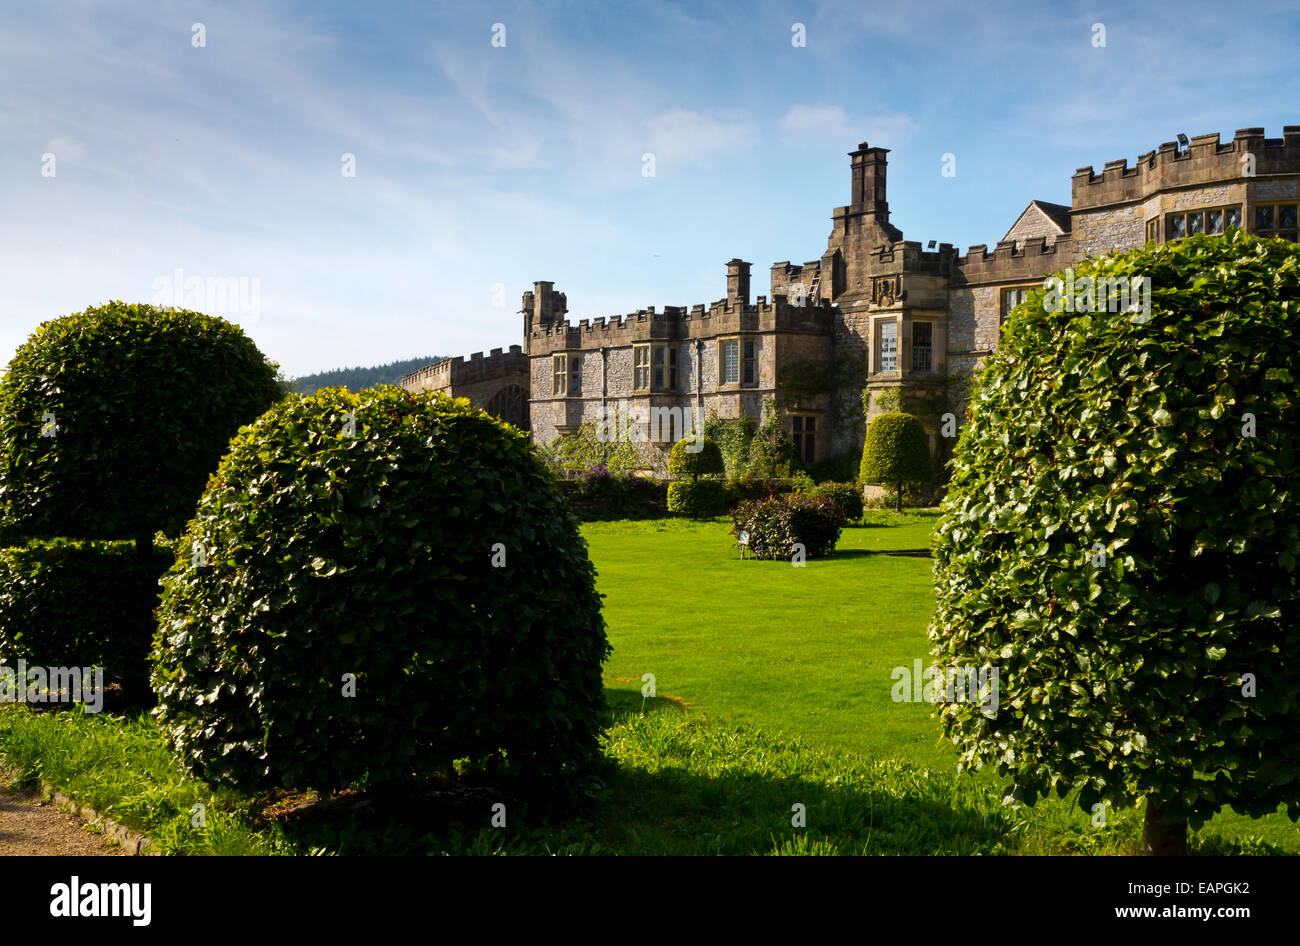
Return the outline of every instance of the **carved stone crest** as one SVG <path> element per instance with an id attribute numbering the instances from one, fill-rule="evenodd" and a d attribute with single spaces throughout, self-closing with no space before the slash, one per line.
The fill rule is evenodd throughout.
<path id="1" fill-rule="evenodd" d="M 877 277 L 873 283 L 873 301 L 877 306 L 885 307 L 893 305 L 900 296 L 900 277 L 890 276 L 888 277 Z"/>

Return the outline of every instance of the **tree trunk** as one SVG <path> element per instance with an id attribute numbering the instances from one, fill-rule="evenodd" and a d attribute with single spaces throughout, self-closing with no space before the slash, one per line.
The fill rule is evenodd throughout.
<path id="1" fill-rule="evenodd" d="M 901 513 L 902 509 L 902 502 L 903 482 L 900 480 L 897 485 L 896 496 L 896 511 Z"/>
<path id="2" fill-rule="evenodd" d="M 1150 856 L 1188 856 L 1187 833 L 1187 820 L 1183 820 L 1170 824 L 1161 820 L 1161 807 L 1153 800 L 1148 798 L 1145 816 L 1143 838 L 1143 854 Z"/>

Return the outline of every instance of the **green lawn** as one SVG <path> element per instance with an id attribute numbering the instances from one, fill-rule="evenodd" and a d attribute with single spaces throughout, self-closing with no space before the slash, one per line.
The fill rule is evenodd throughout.
<path id="1" fill-rule="evenodd" d="M 935 517 L 925 513 L 868 512 L 872 526 L 846 527 L 835 558 L 794 565 L 740 559 L 724 520 L 589 523 L 583 527 L 597 571 L 613 653 L 606 666 L 606 687 L 640 701 L 641 674 L 654 673 L 659 696 L 679 701 L 691 711 L 726 725 L 743 724 L 798 737 L 809 743 L 951 773 L 957 758 L 926 703 L 894 703 L 892 669 L 929 661 L 926 631 L 933 609 L 930 559 L 879 553 L 928 548 Z M 1202 830 L 1202 839 L 1249 846 L 1252 838 L 1300 854 L 1300 830 L 1281 813 L 1256 821 L 1228 811 Z M 1025 815 L 1031 822 L 1047 820 L 1074 832 L 1089 825 L 1086 816 L 1066 802 L 1052 799 Z M 974 778 L 986 788 L 996 787 L 992 772 Z"/>
<path id="2" fill-rule="evenodd" d="M 436 829 L 418 826 L 427 805 L 360 822 L 347 812 L 296 826 L 267 819 L 262 800 L 210 787 L 181 771 L 149 717 L 38 711 L 24 705 L 0 706 L 0 764 L 17 784 L 33 788 L 43 780 L 150 837 L 165 854 L 612 854 L 1126 854 L 1139 850 L 1141 810 L 1112 812 L 1104 828 L 1095 828 L 1071 800 L 1048 799 L 1025 811 L 1004 806 L 994 774 L 956 774 L 954 751 L 941 741 L 927 703 L 894 704 L 890 670 L 927 657 L 926 627 L 931 611 L 930 560 L 884 552 L 925 549 L 935 519 L 916 514 L 871 513 L 878 526 L 846 529 L 838 557 L 804 566 L 739 560 L 722 521 L 605 523 L 585 525 L 614 649 L 605 672 L 612 721 L 602 740 L 611 765 L 596 802 L 570 818 L 545 824 L 522 805 L 511 807 L 508 829 L 490 828 L 486 803 Z M 1192 839 L 1198 854 L 1300 853 L 1300 832 L 1280 814 L 1255 822 L 1228 812 Z M 659 699 L 643 701 L 641 674 L 656 674 Z M 795 810 L 803 810 L 804 828 L 790 823 Z M 196 825 L 194 804 L 203 804 L 206 818 Z"/>
<path id="3" fill-rule="evenodd" d="M 654 673 L 660 693 L 678 697 L 704 714 L 793 734 L 872 755 L 893 755 L 922 765 L 955 764 L 955 754 L 929 722 L 930 705 L 891 701 L 891 670 L 927 656 L 924 632 L 932 610 L 930 559 L 879 554 L 884 550 L 928 549 L 931 520 L 913 516 L 903 527 L 847 527 L 834 559 L 808 561 L 804 566 L 740 559 L 725 525 L 678 520 L 589 524 L 583 528 L 595 564 L 614 653 L 606 666 L 606 685 L 640 692 L 643 673 Z"/>

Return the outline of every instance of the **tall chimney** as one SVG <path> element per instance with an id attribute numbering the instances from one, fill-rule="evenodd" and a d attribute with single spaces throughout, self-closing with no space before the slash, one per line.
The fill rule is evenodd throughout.
<path id="1" fill-rule="evenodd" d="M 750 263 L 734 258 L 727 263 L 727 306 L 748 306 L 750 295 Z"/>
<path id="2" fill-rule="evenodd" d="M 859 143 L 858 150 L 849 153 L 851 158 L 851 201 L 850 212 L 873 214 L 879 224 L 888 224 L 889 214 L 886 195 L 886 173 L 888 149 L 871 147 L 864 141 Z"/>

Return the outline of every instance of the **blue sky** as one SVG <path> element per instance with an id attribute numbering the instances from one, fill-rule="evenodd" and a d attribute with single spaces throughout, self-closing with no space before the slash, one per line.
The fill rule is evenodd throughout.
<path id="1" fill-rule="evenodd" d="M 435 353 L 464 354 L 520 341 L 519 294 L 541 278 L 566 291 L 573 319 L 711 301 L 725 295 L 725 261 L 736 255 L 754 263 L 754 293 L 766 293 L 771 262 L 815 260 L 825 248 L 832 208 L 848 203 L 848 153 L 861 139 L 890 149 L 889 198 L 893 221 L 910 240 L 993 244 L 1033 198 L 1069 203 L 1069 176 L 1080 166 L 1137 155 L 1173 138 L 1261 125 L 1271 137 L 1300 120 L 1300 13 L 1293 3 L 985 4 L 933 2 L 749 3 L 98 3 L 9 4 L 0 15 L 0 359 L 6 360 L 40 321 L 112 299 L 148 302 L 171 275 L 256 278 L 260 311 L 230 314 L 289 375 Z M 956 177 L 940 175 L 943 154 L 956 155 Z M 794 23 L 806 25 L 806 47 L 791 45 Z M 341 174 L 344 153 L 355 154 L 356 177 Z M 641 174 L 644 153 L 655 154 L 655 177 Z M 505 47 L 491 46 L 495 23 L 505 25 Z M 1105 48 L 1093 46 L 1094 23 L 1105 25 Z M 193 46 L 195 23 L 203 23 L 205 46 Z"/>

